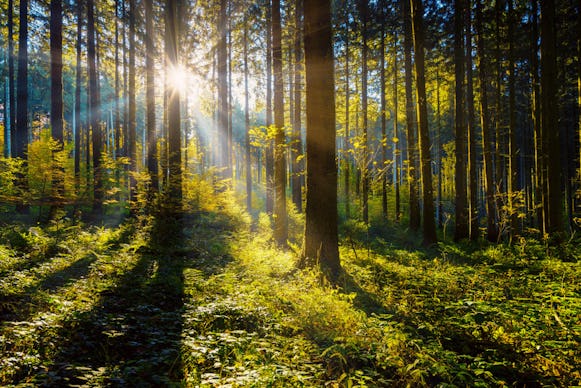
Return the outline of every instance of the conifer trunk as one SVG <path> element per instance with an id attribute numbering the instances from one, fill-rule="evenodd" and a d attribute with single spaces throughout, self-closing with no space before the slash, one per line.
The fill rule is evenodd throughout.
<path id="1" fill-rule="evenodd" d="M 431 158 L 430 151 L 431 146 L 429 137 L 428 118 L 425 79 L 425 66 L 423 14 L 423 6 L 421 0 L 410 0 L 412 8 L 412 19 L 414 43 L 415 63 L 416 90 L 418 109 L 418 129 L 420 153 L 423 206 L 423 245 L 429 246 L 437 242 L 434 212 Z"/>
<path id="2" fill-rule="evenodd" d="M 272 0 L 272 28 L 273 48 L 272 52 L 274 80 L 274 128 L 275 132 L 274 141 L 274 185 L 275 189 L 274 206 L 274 239 L 279 246 L 284 247 L 287 245 L 288 230 L 286 206 L 286 149 L 284 127 L 283 75 L 282 66 L 282 40 L 281 21 L 280 0 Z"/>

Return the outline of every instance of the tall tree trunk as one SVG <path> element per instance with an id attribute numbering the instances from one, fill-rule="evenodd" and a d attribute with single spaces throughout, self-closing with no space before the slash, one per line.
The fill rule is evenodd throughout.
<path id="1" fill-rule="evenodd" d="M 282 68 L 282 42 L 281 23 L 280 0 L 272 0 L 272 12 L 273 62 L 274 84 L 274 125 L 275 129 L 274 162 L 274 180 L 275 184 L 274 217 L 274 239 L 279 246 L 285 247 L 287 243 L 288 231 L 286 204 L 286 159 L 285 154 L 286 149 L 284 127 L 283 77 Z"/>
<path id="2" fill-rule="evenodd" d="M 399 140 L 398 119 L 398 64 L 397 50 L 398 44 L 398 38 L 397 33 L 394 36 L 394 52 L 393 59 L 394 57 L 393 78 L 393 102 L 394 106 L 393 123 L 393 134 L 394 138 L 393 151 L 393 180 L 395 195 L 395 221 L 399 223 L 401 210 L 400 209 L 400 190 L 399 167 L 400 152 L 399 148 L 400 138 Z"/>
<path id="3" fill-rule="evenodd" d="M 578 10 L 578 14 L 577 18 L 578 22 L 577 33 L 577 89 L 578 97 L 577 95 L 578 113 L 578 128 L 577 128 L 579 140 L 579 155 L 577 155 L 579 159 L 577 182 L 577 190 L 581 192 L 581 22 L 578 21 L 581 20 L 581 0 L 577 0 Z M 581 202 L 579 196 L 577 196 L 577 207 L 581 207 Z"/>
<path id="4" fill-rule="evenodd" d="M 362 103 L 362 119 L 363 141 L 363 160 L 361 166 L 362 175 L 361 179 L 362 187 L 362 217 L 364 223 L 368 223 L 369 219 L 368 196 L 369 198 L 370 169 L 371 163 L 369 151 L 368 126 L 368 92 L 367 88 L 368 66 L 367 62 L 368 52 L 368 46 L 367 42 L 368 36 L 368 0 L 358 0 L 358 5 L 362 26 L 361 25 L 362 43 L 362 91 L 361 95 Z"/>
<path id="5" fill-rule="evenodd" d="M 534 134 L 535 186 L 535 204 L 537 223 L 541 237 L 545 234 L 546 221 L 544 209 L 546 190 L 546 178 L 545 174 L 546 170 L 544 166 L 545 158 L 542 148 L 541 113 L 541 97 L 539 73 L 539 60 L 538 55 L 539 47 L 538 42 L 539 38 L 538 23 L 538 0 L 532 0 L 532 20 L 531 49 L 531 66 L 532 98 L 532 115 Z"/>
<path id="6" fill-rule="evenodd" d="M 146 113 L 147 151 L 147 166 L 151 181 L 151 192 L 156 194 L 159 190 L 158 167 L 157 160 L 157 147 L 156 124 L 155 101 L 155 74 L 154 70 L 155 48 L 155 40 L 153 24 L 154 15 L 153 14 L 153 0 L 145 0 L 145 8 L 146 34 L 145 38 L 146 48 Z"/>
<path id="7" fill-rule="evenodd" d="M 346 219 L 350 219 L 350 174 L 351 168 L 350 147 L 350 70 L 349 52 L 350 46 L 349 31 L 349 13 L 347 10 L 345 23 L 346 27 L 345 42 L 345 100 L 346 98 L 345 107 L 345 131 L 344 158 L 345 162 L 344 171 L 344 185 L 345 207 L 345 213 Z"/>
<path id="8" fill-rule="evenodd" d="M 484 39 L 484 32 L 482 22 L 482 7 L 481 0 L 476 0 L 476 28 L 478 36 L 478 60 L 480 93 L 480 119 L 482 131 L 482 144 L 484 164 L 487 217 L 487 240 L 493 242 L 498 241 L 498 236 L 495 198 L 493 168 L 493 146 L 491 129 L 488 106 L 488 101 L 487 88 L 488 80 L 486 71 L 488 66 L 486 58 Z"/>
<path id="9" fill-rule="evenodd" d="M 266 124 L 267 130 L 270 134 L 271 127 L 273 123 L 272 113 L 272 0 L 268 0 L 266 21 L 267 26 L 266 31 L 267 50 L 266 55 Z M 272 214 L 274 209 L 274 156 L 273 143 L 269 135 L 268 137 L 265 152 L 266 194 L 266 211 L 268 214 Z"/>
<path id="10" fill-rule="evenodd" d="M 24 172 L 17 177 L 17 184 L 24 194 L 28 190 L 28 178 L 26 173 L 28 156 L 27 151 L 29 133 L 28 124 L 28 86 L 27 82 L 28 76 L 28 0 L 20 0 L 20 20 L 17 81 L 17 106 L 15 132 L 15 149 L 14 156 L 24 160 Z M 17 204 L 17 210 L 24 213 L 28 212 L 28 205 L 21 202 Z"/>
<path id="11" fill-rule="evenodd" d="M 438 63 L 436 69 L 436 109 L 437 141 L 436 156 L 437 154 L 436 164 L 438 180 L 437 193 L 437 206 L 436 210 L 437 216 L 437 224 L 440 229 L 443 225 L 443 211 L 442 180 L 443 175 L 442 170 L 442 136 L 441 113 L 440 80 L 440 72 L 439 74 L 440 63 Z"/>
<path id="12" fill-rule="evenodd" d="M 87 56 L 89 84 L 88 92 L 90 124 L 90 128 L 92 132 L 93 160 L 93 211 L 100 212 L 102 208 L 103 195 L 101 163 L 102 141 L 102 137 L 100 125 L 100 99 L 98 89 L 98 84 L 96 62 L 96 40 L 94 14 L 94 4 L 93 0 L 87 0 Z"/>
<path id="13" fill-rule="evenodd" d="M 135 42 L 136 27 L 135 25 L 136 5 L 135 0 L 129 0 L 129 52 L 128 85 L 128 154 L 130 161 L 129 187 L 130 191 L 130 201 L 133 202 L 137 199 L 135 174 L 137 173 L 136 121 L 136 85 Z"/>
<path id="14" fill-rule="evenodd" d="M 14 157 L 16 154 L 16 113 L 15 90 L 14 65 L 14 53 L 13 30 L 14 21 L 13 10 L 13 0 L 8 0 L 8 37 L 8 91 L 9 119 L 10 143 L 10 155 Z"/>
<path id="15" fill-rule="evenodd" d="M 466 58 L 466 99 L 467 111 L 468 155 L 469 211 L 470 228 L 469 237 L 472 240 L 476 240 L 479 236 L 478 192 L 478 175 L 476 138 L 474 96 L 473 86 L 472 29 L 471 0 L 469 0 L 465 9 L 466 14 L 465 19 L 466 32 L 465 36 L 466 42 L 466 48 L 465 52 Z"/>
<path id="16" fill-rule="evenodd" d="M 294 103 L 293 122 L 293 136 L 291 149 L 292 169 L 292 182 L 291 180 L 293 202 L 296 207 L 298 212 L 302 212 L 302 178 L 303 174 L 302 161 L 301 120 L 301 110 L 302 106 L 301 97 L 301 63 L 302 59 L 301 46 L 301 20 L 302 0 L 296 0 L 295 15 L 295 25 L 294 48 L 295 57 L 294 72 Z"/>
<path id="17" fill-rule="evenodd" d="M 387 198 L 387 118 L 386 95 L 385 56 L 386 55 L 385 48 L 385 5 L 383 0 L 378 4 L 381 8 L 380 12 L 382 16 L 381 20 L 380 35 L 381 39 L 380 48 L 380 80 L 381 84 L 380 88 L 381 114 L 381 128 L 382 138 L 381 142 L 382 158 L 382 215 L 386 221 L 388 217 Z"/>
<path id="18" fill-rule="evenodd" d="M 64 194 L 64 165 L 60 164 L 58 154 L 62 151 L 64 146 L 63 125 L 63 80 L 62 69 L 63 65 L 62 60 L 62 0 L 51 0 L 50 7 L 50 42 L 51 86 L 51 112 L 50 116 L 52 136 L 55 142 L 55 147 L 53 150 L 53 164 L 54 164 L 52 184 L 52 213 L 55 209 L 58 202 L 62 201 Z"/>
<path id="19" fill-rule="evenodd" d="M 410 0 L 412 8 L 412 19 L 414 43 L 415 63 L 416 87 L 418 110 L 418 133 L 419 137 L 423 204 L 423 233 L 424 235 L 423 244 L 429 246 L 437 242 L 434 212 L 431 158 L 430 151 L 431 146 L 429 138 L 428 118 L 425 81 L 424 46 L 423 7 L 421 0 Z"/>
<path id="20" fill-rule="evenodd" d="M 495 191 L 497 204 L 498 218 L 499 223 L 505 217 L 502 210 L 504 205 L 502 195 L 505 191 L 505 181 L 504 177 L 505 165 L 504 154 L 505 136 L 503 127 L 502 102 L 502 51 L 501 42 L 502 38 L 501 34 L 502 14 L 502 0 L 495 0 L 495 27 L 496 31 L 495 35 L 496 39 L 495 57 L 496 69 L 496 85 L 495 118 L 495 185 L 496 183 Z"/>
<path id="21" fill-rule="evenodd" d="M 244 98 L 245 120 L 245 159 L 246 181 L 246 201 L 247 211 L 251 213 L 252 207 L 252 182 L 251 159 L 250 129 L 249 94 L 249 86 L 248 82 L 249 80 L 248 57 L 248 22 L 246 13 L 244 13 L 243 50 L 244 83 L 244 91 L 245 93 Z"/>
<path id="22" fill-rule="evenodd" d="M 466 174 L 467 170 L 466 157 L 466 130 L 464 114 L 464 79 L 465 75 L 464 68 L 464 62 L 465 58 L 463 40 L 464 22 L 463 17 L 465 5 L 465 0 L 455 0 L 454 13 L 454 45 L 455 79 L 455 153 L 456 157 L 455 172 L 455 229 L 454 240 L 458 241 L 469 237 L 469 212 L 467 200 L 467 178 Z"/>
<path id="23" fill-rule="evenodd" d="M 559 132 L 557 116 L 558 111 L 557 90 L 556 42 L 555 25 L 555 0 L 543 0 L 541 4 L 541 58 L 542 124 L 542 137 L 544 145 L 544 152 L 552 163 L 546 163 L 547 175 L 547 187 L 548 191 L 547 202 L 548 212 L 546 232 L 552 234 L 564 231 L 562 209 L 561 172 L 561 162 Z"/>
<path id="24" fill-rule="evenodd" d="M 82 43 L 83 7 L 84 1 L 77 1 L 77 30 L 76 53 L 76 70 L 75 93 L 74 118 L 75 125 L 74 132 L 74 167 L 75 183 L 77 195 L 80 195 L 80 168 L 81 146 L 81 134 L 82 130 L 81 119 L 81 94 L 82 72 Z M 87 170 L 89 167 L 87 164 Z"/>
<path id="25" fill-rule="evenodd" d="M 507 175 L 507 189 L 508 203 L 510 222 L 510 234 L 511 238 L 518 234 L 518 212 L 522 209 L 518 209 L 518 204 L 516 200 L 518 190 L 517 179 L 517 153 L 518 153 L 516 141 L 516 101 L 515 78 L 515 70 L 514 47 L 515 43 L 514 30 L 514 25 L 516 22 L 514 15 L 513 0 L 508 0 L 508 36 L 509 50 L 508 57 L 509 75 L 508 79 L 509 97 L 509 157 L 508 161 L 509 163 Z"/>
<path id="26" fill-rule="evenodd" d="M 170 214 L 176 217 L 180 215 L 182 208 L 182 174 L 181 151 L 181 129 L 180 106 L 180 97 L 179 90 L 170 88 L 167 92 L 168 102 L 167 101 L 168 119 L 168 165 L 169 169 L 168 184 L 168 202 Z M 166 22 L 165 29 L 166 39 L 165 44 L 166 66 L 166 72 L 171 71 L 179 66 L 178 48 L 180 32 L 179 18 L 177 10 L 178 8 L 178 0 L 166 0 Z"/>
<path id="27" fill-rule="evenodd" d="M 416 130 L 414 118 L 415 114 L 415 109 L 412 92 L 412 45 L 413 43 L 411 14 L 409 0 L 401 0 L 404 20 L 404 60 L 405 82 L 406 108 L 406 129 L 408 161 L 409 208 L 409 216 L 410 228 L 415 231 L 419 230 L 420 226 L 420 206 L 419 199 L 417 146 Z"/>
<path id="28" fill-rule="evenodd" d="M 120 103 L 120 85 L 119 62 L 119 44 L 120 46 L 119 37 L 119 0 L 115 0 L 115 62 L 114 85 L 114 116 L 115 138 L 115 158 L 121 157 L 121 136 Z M 117 168 L 116 175 L 116 180 L 118 185 L 120 185 L 120 180 L 119 171 Z"/>
<path id="29" fill-rule="evenodd" d="M 218 156 L 218 166 L 222 171 L 223 178 L 231 177 L 231 171 L 229 170 L 228 159 L 228 89 L 227 78 L 228 74 L 227 57 L 227 18 L 228 0 L 220 0 L 220 5 L 218 21 L 218 31 L 219 37 L 217 49 L 218 90 L 218 143 L 219 147 Z"/>
<path id="30" fill-rule="evenodd" d="M 335 157 L 335 115 L 333 55 L 330 0 L 304 0 L 305 18 L 305 34 L 304 38 L 306 74 L 307 144 L 307 174 L 305 239 L 302 264 L 314 265 L 317 261 L 322 269 L 331 279 L 336 280 L 341 270 L 338 247 L 337 208 L 337 169 Z"/>

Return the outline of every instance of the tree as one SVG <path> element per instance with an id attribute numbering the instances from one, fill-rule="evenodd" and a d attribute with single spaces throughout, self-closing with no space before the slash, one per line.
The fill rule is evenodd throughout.
<path id="1" fill-rule="evenodd" d="M 218 19 L 218 32 L 219 36 L 217 48 L 218 93 L 218 165 L 223 171 L 222 173 L 224 177 L 231 177 L 231 174 L 228 156 L 230 152 L 228 148 L 228 77 L 227 54 L 227 18 L 228 0 L 220 0 L 220 5 Z"/>
<path id="2" fill-rule="evenodd" d="M 87 0 L 87 55 L 89 84 L 88 91 L 90 129 L 92 133 L 93 159 L 93 211 L 100 212 L 102 208 L 103 193 L 101 165 L 102 139 L 100 124 L 100 99 L 98 85 L 96 58 L 96 42 L 94 12 L 94 4 L 93 0 Z"/>
<path id="3" fill-rule="evenodd" d="M 398 112 L 398 60 L 397 53 L 398 39 L 397 32 L 394 36 L 394 52 L 393 59 L 394 57 L 393 76 L 393 104 L 394 108 L 393 119 L 393 136 L 394 140 L 393 151 L 393 172 L 394 180 L 395 202 L 395 221 L 399 223 L 401 210 L 400 209 L 400 187 L 399 164 L 399 160 L 400 152 L 399 147 Z"/>
<path id="4" fill-rule="evenodd" d="M 386 90 L 385 57 L 386 53 L 385 36 L 385 5 L 383 1 L 380 4 L 381 19 L 380 36 L 381 41 L 380 46 L 380 83 L 381 119 L 381 132 L 382 136 L 381 143 L 383 168 L 382 181 L 382 213 L 384 218 L 387 219 L 388 215 L 387 200 L 387 173 L 386 169 L 387 159 L 387 133 Z"/>
<path id="5" fill-rule="evenodd" d="M 416 131 L 414 117 L 416 113 L 412 93 L 412 51 L 413 37 L 410 4 L 409 0 L 401 0 L 404 23 L 404 60 L 405 82 L 406 110 L 406 132 L 407 142 L 408 164 L 409 207 L 409 218 L 410 228 L 415 231 L 419 230 L 420 226 L 420 209 L 418 185 L 417 156 L 417 146 Z"/>
<path id="6" fill-rule="evenodd" d="M 57 154 L 63 150 L 63 143 L 64 139 L 63 132 L 63 77 L 62 70 L 63 66 L 62 59 L 62 1 L 58 0 L 51 0 L 50 7 L 50 37 L 51 93 L 51 112 L 50 116 L 52 135 L 55 142 L 55 147 L 53 150 L 53 162 L 55 166 L 59 164 Z M 53 202 L 61 200 L 64 195 L 64 166 L 61 166 L 54 169 L 53 174 Z M 55 203 L 53 203 L 53 211 L 55 208 Z"/>
<path id="7" fill-rule="evenodd" d="M 457 241 L 468 237 L 469 232 L 467 196 L 466 157 L 466 130 L 464 116 L 464 61 L 463 38 L 464 22 L 463 18 L 464 6 L 464 0 L 455 0 L 454 15 L 454 53 L 455 75 L 455 153 L 456 157 L 455 174 L 455 229 L 454 240 Z"/>
<path id="8" fill-rule="evenodd" d="M 475 113 L 473 83 L 473 66 L 472 53 L 473 49 L 472 38 L 472 15 L 471 11 L 470 0 L 465 8 L 465 22 L 466 32 L 465 36 L 466 84 L 467 128 L 468 140 L 468 160 L 469 204 L 469 239 L 476 240 L 479 236 L 478 198 L 478 190 L 477 173 L 478 169 L 477 162 L 476 132 L 475 127 Z"/>
<path id="9" fill-rule="evenodd" d="M 336 279 L 341 269 L 338 248 L 337 215 L 337 173 L 335 155 L 335 115 L 333 59 L 330 0 L 304 0 L 305 30 L 304 37 L 306 80 L 307 149 L 306 211 L 305 236 L 302 265 L 313 265 L 318 262 L 324 273 L 328 274 L 332 279 Z"/>
<path id="10" fill-rule="evenodd" d="M 416 90 L 418 109 L 418 130 L 420 150 L 420 157 L 422 184 L 423 210 L 423 244 L 427 246 L 431 245 L 437 242 L 436 229 L 434 215 L 433 190 L 432 181 L 432 171 L 430 151 L 430 143 L 428 125 L 428 118 L 425 81 L 424 48 L 423 6 L 421 0 L 410 0 L 412 11 L 412 21 L 414 42 L 415 64 Z"/>
<path id="11" fill-rule="evenodd" d="M 496 242 L 498 238 L 494 192 L 493 159 L 493 147 L 488 105 L 488 97 L 486 85 L 488 84 L 487 71 L 488 65 L 486 61 L 484 38 L 484 33 L 482 21 L 482 7 L 481 0 L 476 0 L 476 28 L 478 36 L 477 45 L 480 92 L 480 118 L 482 134 L 482 145 L 484 161 L 484 173 L 486 197 L 487 221 L 487 239 L 492 242 Z"/>
<path id="12" fill-rule="evenodd" d="M 269 132 L 273 123 L 272 112 L 272 0 L 267 0 L 266 21 L 267 25 L 266 32 L 266 127 Z M 266 193 L 266 199 L 265 204 L 267 213 L 272 215 L 274 208 L 274 151 L 272 142 L 269 138 L 265 151 Z"/>
<path id="13" fill-rule="evenodd" d="M 513 0 L 508 0 L 508 41 L 509 45 L 508 56 L 508 68 L 509 110 L 509 151 L 507 181 L 507 198 L 510 222 L 510 234 L 511 238 L 518 233 L 516 195 L 518 190 L 517 183 L 517 161 L 516 116 L 515 64 L 514 51 L 515 40 L 514 27 L 515 22 Z"/>
<path id="14" fill-rule="evenodd" d="M 77 24 L 76 49 L 75 94 L 74 117 L 74 165 L 75 183 L 77 194 L 80 192 L 80 167 L 81 145 L 81 99 L 82 65 L 82 23 L 83 19 L 82 15 L 83 11 L 83 1 L 78 1 L 77 6 Z M 87 170 L 89 167 L 87 164 Z"/>
<path id="15" fill-rule="evenodd" d="M 155 39 L 153 27 L 153 0 L 145 0 L 145 13 L 146 29 L 145 33 L 146 53 L 146 114 L 147 152 L 147 167 L 151 181 L 151 193 L 158 193 L 159 187 L 157 157 L 156 119 L 155 104 L 155 74 L 154 69 L 155 47 Z"/>
<path id="16" fill-rule="evenodd" d="M 129 51 L 128 84 L 128 136 L 127 141 L 128 155 L 130 159 L 130 173 L 129 177 L 130 201 L 136 201 L 136 182 L 135 175 L 137 172 L 137 155 L 136 132 L 136 75 L 135 40 L 136 28 L 135 23 L 136 5 L 135 0 L 129 0 Z"/>
<path id="17" fill-rule="evenodd" d="M 248 30 L 247 13 L 244 11 L 243 42 L 243 56 L 244 78 L 244 102 L 245 124 L 245 159 L 246 181 L 246 204 L 248 213 L 252 210 L 252 184 L 251 161 L 250 126 L 249 97 L 249 85 L 248 52 Z"/>
<path id="18" fill-rule="evenodd" d="M 368 84 L 368 66 L 367 62 L 368 52 L 368 0 L 358 0 L 358 5 L 361 21 L 362 47 L 361 51 L 362 61 L 362 93 L 361 97 L 362 103 L 362 115 L 363 121 L 362 125 L 363 135 L 363 165 L 361 166 L 362 174 L 361 180 L 362 186 L 362 215 L 364 223 L 369 223 L 369 218 L 368 211 L 369 183 L 370 165 L 368 131 L 368 92 L 367 88 Z"/>
<path id="19" fill-rule="evenodd" d="M 14 53 L 13 30 L 14 19 L 13 14 L 13 0 L 9 0 L 8 3 L 7 21 L 8 45 L 8 98 L 9 114 L 8 121 L 9 125 L 8 127 L 10 135 L 11 144 L 9 144 L 10 154 L 12 156 L 16 156 L 16 151 L 15 147 L 16 143 L 15 139 L 16 137 L 16 110 L 15 93 L 14 70 Z"/>
<path id="20" fill-rule="evenodd" d="M 548 211 L 546 232 L 550 234 L 563 232 L 562 205 L 560 139 L 557 115 L 558 111 L 557 94 L 556 38 L 555 33 L 555 0 L 543 0 L 541 4 L 541 86 L 542 112 L 541 119 L 543 146 L 543 151 L 551 162 L 546 164 L 547 174 L 547 207 Z"/>
<path id="21" fill-rule="evenodd" d="M 293 118 L 292 122 L 293 126 L 293 132 L 291 148 L 292 172 L 292 178 L 291 182 L 292 190 L 292 198 L 298 212 L 302 212 L 302 176 L 303 172 L 302 153 L 301 120 L 301 111 L 302 107 L 301 96 L 301 63 L 302 59 L 301 42 L 301 18 L 302 0 L 296 0 L 295 13 L 295 23 L 294 46 L 295 61 L 294 68 L 294 111 L 292 112 Z"/>
<path id="22" fill-rule="evenodd" d="M 168 126 L 168 155 L 169 171 L 167 195 L 169 208 L 169 212 L 173 217 L 178 217 L 182 210 L 182 184 L 181 139 L 180 96 L 178 89 L 169 85 L 170 89 L 167 92 L 168 100 L 167 104 Z M 166 0 L 166 20 L 165 29 L 166 39 L 165 44 L 166 66 L 166 76 L 172 72 L 179 68 L 178 46 L 180 33 L 180 29 L 178 11 L 178 0 Z"/>
<path id="23" fill-rule="evenodd" d="M 15 142 L 14 151 L 14 156 L 23 159 L 26 167 L 28 139 L 29 134 L 28 127 L 28 0 L 20 0 L 20 23 L 19 38 L 18 61 L 17 88 L 17 107 L 16 116 L 15 135 L 13 141 Z M 24 193 L 28 190 L 28 184 L 27 177 L 23 174 L 19 174 L 17 184 Z M 21 202 L 17 206 L 19 211 L 23 213 L 28 212 L 28 206 Z"/>
<path id="24" fill-rule="evenodd" d="M 282 44 L 281 23 L 280 0 L 272 0 L 272 28 L 273 48 L 272 52 L 274 80 L 274 171 L 275 194 L 274 201 L 274 238 L 277 244 L 283 247 L 287 245 L 288 230 L 286 206 L 286 150 L 284 126 L 283 78 L 282 67 Z"/>

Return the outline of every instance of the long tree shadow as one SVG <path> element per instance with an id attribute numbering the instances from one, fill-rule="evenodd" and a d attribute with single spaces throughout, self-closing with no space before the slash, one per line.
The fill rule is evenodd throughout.
<path id="1" fill-rule="evenodd" d="M 1 301 L 0 306 L 0 322 L 15 320 L 23 321 L 29 319 L 34 313 L 39 311 L 39 302 L 38 298 L 43 298 L 39 295 L 39 291 L 53 292 L 89 274 L 92 264 L 97 260 L 93 254 L 89 254 L 70 264 L 70 265 L 55 272 L 49 273 L 42 277 L 36 282 L 26 287 L 19 292 L 5 294 L 0 290 L 0 294 Z"/>
<path id="2" fill-rule="evenodd" d="M 225 265 L 228 260 L 218 260 L 211 269 L 199 260 L 201 252 L 193 249 L 183 232 L 184 228 L 181 224 L 178 231 L 173 225 L 169 239 L 165 241 L 166 236 L 154 236 L 158 243 L 153 249 L 147 248 L 142 250 L 136 266 L 118 279 L 116 287 L 101 293 L 99 302 L 89 311 L 75 317 L 64 323 L 60 335 L 62 339 L 60 350 L 52 359 L 49 369 L 36 376 L 36 380 L 41 386 L 86 385 L 125 386 L 165 386 L 179 384 L 183 379 L 181 363 L 181 337 L 183 326 L 184 300 L 184 269 L 188 266 L 203 268 L 211 272 L 219 270 L 218 266 Z M 195 233 L 195 227 L 187 226 L 188 235 Z"/>

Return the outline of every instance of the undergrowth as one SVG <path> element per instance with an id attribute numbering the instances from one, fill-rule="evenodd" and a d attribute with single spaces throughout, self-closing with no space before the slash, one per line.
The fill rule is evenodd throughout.
<path id="1" fill-rule="evenodd" d="M 172 246 L 162 246 L 155 218 L 144 213 L 117 226 L 98 227 L 78 224 L 65 218 L 47 225 L 6 224 L 0 230 L 0 384 L 18 386 L 274 386 L 442 386 L 572 386 L 581 384 L 580 355 L 581 268 L 578 248 L 572 241 L 558 253 L 531 239 L 521 239 L 511 246 L 442 243 L 431 250 L 419 250 L 419 239 L 400 228 L 388 225 L 370 227 L 351 221 L 343 225 L 340 252 L 345 272 L 340 284 L 330 284 L 315 270 L 297 270 L 296 265 L 302 218 L 292 210 L 291 249 L 282 253 L 272 242 L 270 219 L 262 213 L 250 218 L 234 194 L 226 190 L 216 195 L 209 183 L 201 180 L 183 221 L 183 232 L 171 237 Z"/>

